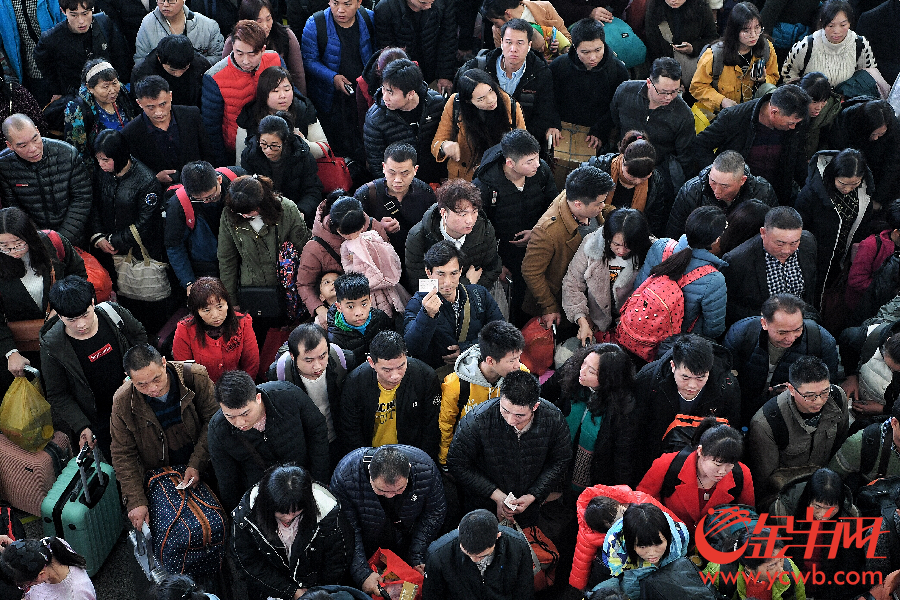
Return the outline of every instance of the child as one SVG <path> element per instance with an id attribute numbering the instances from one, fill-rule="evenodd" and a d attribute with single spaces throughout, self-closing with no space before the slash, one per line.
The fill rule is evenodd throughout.
<path id="1" fill-rule="evenodd" d="M 710 562 L 703 572 L 714 577 L 714 583 L 719 592 L 730 598 L 737 600 L 746 600 L 752 598 L 756 600 L 806 600 L 805 584 L 799 569 L 791 559 L 786 557 L 776 558 L 784 546 L 777 535 L 773 536 L 769 528 L 763 528 L 749 539 L 745 536 L 752 535 L 744 531 L 739 541 L 740 546 L 747 542 L 746 554 L 737 560 L 737 564 L 721 565 Z M 732 573 L 737 567 L 736 588 L 722 577 L 716 577 L 716 574 L 728 572 L 730 566 Z M 769 554 L 772 558 L 754 557 L 760 547 Z M 782 575 L 787 572 L 787 576 Z"/>
<path id="2" fill-rule="evenodd" d="M 354 272 L 346 272 L 335 280 L 335 303 L 329 309 L 327 315 L 328 339 L 343 349 L 353 352 L 355 356 L 363 357 L 367 354 L 370 342 L 381 331 L 392 330 L 392 320 L 381 310 L 373 307 L 368 280 L 364 275 Z"/>
<path id="3" fill-rule="evenodd" d="M 81 600 L 95 600 L 96 596 L 94 587 L 84 568 L 86 564 L 85 558 L 74 552 L 67 542 L 57 536 L 40 539 L 27 539 L 13 542 L 6 546 L 0 558 L 0 567 L 24 593 L 25 600 L 70 600 L 74 598 Z"/>
<path id="4" fill-rule="evenodd" d="M 316 283 L 316 288 L 318 291 L 318 298 L 329 310 L 336 300 L 335 283 L 340 274 L 336 272 L 323 272 L 318 277 Z M 325 315 L 322 315 L 316 314 L 316 323 L 320 325 L 324 329 L 326 328 Z"/>

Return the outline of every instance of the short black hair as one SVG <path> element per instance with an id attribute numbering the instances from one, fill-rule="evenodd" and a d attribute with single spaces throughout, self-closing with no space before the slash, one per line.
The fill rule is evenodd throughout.
<path id="1" fill-rule="evenodd" d="M 885 217 L 888 227 L 893 230 L 896 229 L 900 229 L 900 199 L 894 199 L 887 207 L 885 213 Z"/>
<path id="2" fill-rule="evenodd" d="M 478 509 L 465 514 L 459 524 L 459 532 L 458 537 L 461 547 L 469 554 L 479 554 L 495 546 L 497 542 L 497 535 L 499 531 L 499 524 L 496 515 L 485 509 Z"/>
<path id="3" fill-rule="evenodd" d="M 501 360 L 512 352 L 524 350 L 525 344 L 524 336 L 518 328 L 506 321 L 496 320 L 485 324 L 479 332 L 478 339 L 480 354 L 480 360 L 483 361 L 490 357 L 496 361 Z"/>
<path id="4" fill-rule="evenodd" d="M 797 84 L 810 96 L 813 102 L 822 102 L 828 100 L 831 96 L 832 90 L 832 86 L 826 75 L 820 72 L 814 71 L 804 75 Z"/>
<path id="5" fill-rule="evenodd" d="M 282 143 L 286 143 L 291 135 L 291 128 L 286 120 L 280 116 L 276 115 L 268 115 L 261 120 L 258 126 L 258 132 L 259 136 L 266 134 L 273 134 L 278 136 Z"/>
<path id="6" fill-rule="evenodd" d="M 845 0 L 828 0 L 821 5 L 817 21 L 817 28 L 822 29 L 835 19 L 840 12 L 845 13 L 851 28 L 854 26 L 855 16 L 854 11 L 850 3 Z"/>
<path id="7" fill-rule="evenodd" d="M 167 81 L 159 75 L 150 75 L 140 80 L 134 84 L 134 90 L 135 98 L 139 100 L 145 98 L 156 99 L 161 93 L 170 91 L 170 87 Z"/>
<path id="8" fill-rule="evenodd" d="M 809 105 L 812 101 L 809 94 L 798 85 L 791 84 L 787 84 L 775 89 L 769 100 L 770 104 L 775 107 L 786 116 L 805 119 L 809 118 Z"/>
<path id="9" fill-rule="evenodd" d="M 371 292 L 369 282 L 366 276 L 358 272 L 348 271 L 341 275 L 336 279 L 334 284 L 335 288 L 336 300 L 340 302 L 344 300 L 358 300 L 369 296 Z"/>
<path id="10" fill-rule="evenodd" d="M 484 0 L 481 6 L 480 11 L 483 17 L 490 20 L 504 17 L 506 10 L 512 10 L 519 6 L 521 0 Z"/>
<path id="11" fill-rule="evenodd" d="M 504 37 L 507 30 L 512 29 L 526 34 L 527 39 L 531 40 L 531 32 L 534 31 L 530 24 L 526 20 L 519 18 L 514 18 L 509 20 L 501 26 L 500 31 L 499 31 L 501 41 Z"/>
<path id="12" fill-rule="evenodd" d="M 777 229 L 786 230 L 795 230 L 803 228 L 803 222 L 802 217 L 798 211 L 792 207 L 786 206 L 778 206 L 770 209 L 765 215 L 764 226 L 767 230 Z"/>
<path id="13" fill-rule="evenodd" d="M 595 202 L 598 196 L 605 194 L 615 189 L 616 185 L 609 174 L 597 167 L 585 165 L 577 168 L 570 172 L 566 178 L 565 187 L 567 201 L 580 201 L 585 204 L 591 204 Z"/>
<path id="14" fill-rule="evenodd" d="M 195 51 L 191 42 L 186 35 L 176 34 L 164 36 L 157 44 L 157 56 L 161 64 L 170 66 L 171 68 L 180 70 L 189 67 L 192 63 L 195 55 Z"/>
<path id="15" fill-rule="evenodd" d="M 788 314 L 802 313 L 806 309 L 806 304 L 802 299 L 795 295 L 786 293 L 780 293 L 771 296 L 763 302 L 761 309 L 761 314 L 767 321 L 771 321 L 774 317 L 775 312 L 780 310 Z"/>
<path id="16" fill-rule="evenodd" d="M 596 532 L 606 532 L 615 522 L 621 504 L 612 498 L 605 496 L 594 496 L 588 503 L 583 514 L 585 524 L 591 529 Z"/>
<path id="17" fill-rule="evenodd" d="M 672 361 L 676 367 L 683 367 L 695 375 L 703 375 L 711 372 L 714 362 L 714 355 L 712 343 L 700 335 L 689 333 L 679 336 L 674 342 L 672 350 Z"/>
<path id="18" fill-rule="evenodd" d="M 196 161 L 188 163 L 182 168 L 181 177 L 181 181 L 186 193 L 190 196 L 197 196 L 216 188 L 219 176 L 214 167 L 208 161 Z"/>
<path id="19" fill-rule="evenodd" d="M 538 141 L 531 133 L 524 129 L 520 129 L 516 128 L 504 134 L 500 141 L 501 151 L 504 157 L 515 162 L 525 157 L 540 153 L 540 145 Z"/>
<path id="20" fill-rule="evenodd" d="M 409 59 L 398 59 L 388 64 L 384 69 L 382 73 L 382 86 L 388 85 L 399 90 L 405 95 L 412 91 L 418 92 L 424 84 L 424 77 L 422 71 L 419 66 Z"/>
<path id="21" fill-rule="evenodd" d="M 417 152 L 414 146 L 405 142 L 394 142 L 387 146 L 384 153 L 383 160 L 385 163 L 389 158 L 395 162 L 400 163 L 410 160 L 414 166 L 417 165 Z"/>
<path id="22" fill-rule="evenodd" d="M 50 288 L 48 296 L 50 307 L 62 317 L 75 318 L 84 314 L 96 299 L 95 289 L 91 282 L 77 275 L 70 275 L 58 281 Z"/>
<path id="23" fill-rule="evenodd" d="M 672 548 L 672 531 L 667 518 L 662 509 L 652 503 L 631 504 L 626 510 L 623 517 L 622 533 L 627 554 L 632 563 L 642 564 L 642 560 L 637 556 L 636 546 L 651 546 L 666 542 L 666 548 L 660 562 L 667 557 Z"/>
<path id="24" fill-rule="evenodd" d="M 258 392 L 256 385 L 252 377 L 243 370 L 226 371 L 220 378 L 215 386 L 215 397 L 217 402 L 229 409 L 234 410 L 242 408 L 255 399 Z"/>
<path id="25" fill-rule="evenodd" d="M 400 334 L 394 331 L 389 330 L 379 332 L 372 340 L 369 347 L 369 356 L 374 363 L 380 360 L 391 360 L 408 355 L 407 347 L 403 338 Z"/>
<path id="26" fill-rule="evenodd" d="M 793 362 L 789 368 L 789 375 L 788 380 L 795 389 L 804 384 L 814 383 L 824 381 L 830 381 L 830 373 L 827 365 L 821 358 L 809 355 L 804 355 Z"/>
<path id="27" fill-rule="evenodd" d="M 363 207 L 360 201 L 354 197 L 350 196 L 340 196 L 331 205 L 329 211 L 330 223 L 329 225 L 334 233 L 349 235 L 360 231 L 367 225 L 368 219 Z"/>
<path id="28" fill-rule="evenodd" d="M 571 48 L 577 51 L 578 46 L 582 43 L 587 42 L 594 41 L 598 39 L 605 43 L 605 34 L 604 27 L 602 23 L 590 17 L 586 17 L 573 24 L 569 29 L 572 41 Z"/>
<path id="29" fill-rule="evenodd" d="M 321 326 L 316 323 L 305 323 L 296 327 L 290 334 L 288 340 L 288 349 L 291 356 L 295 357 L 299 354 L 301 346 L 307 352 L 317 347 L 323 340 L 327 338 L 327 333 Z"/>
<path id="30" fill-rule="evenodd" d="M 651 67 L 649 77 L 653 83 L 657 83 L 662 76 L 676 81 L 681 81 L 683 74 L 682 66 L 672 57 L 662 57 L 654 60 Z"/>
<path id="31" fill-rule="evenodd" d="M 540 388 L 537 378 L 529 372 L 519 370 L 511 373 L 506 376 L 503 381 L 500 388 L 500 397 L 506 399 L 512 404 L 518 406 L 525 406 L 532 408 L 540 399 Z"/>
<path id="32" fill-rule="evenodd" d="M 725 230 L 727 225 L 727 219 L 723 210 L 717 206 L 699 206 L 691 212 L 685 223 L 685 235 L 689 246 L 693 249 L 709 249 Z"/>
<path id="33" fill-rule="evenodd" d="M 113 160 L 114 173 L 120 173 L 128 164 L 131 158 L 131 154 L 128 140 L 121 131 L 112 129 L 102 129 L 95 138 L 93 151 L 95 155 L 102 152 L 106 157 Z"/>
<path id="34" fill-rule="evenodd" d="M 80 6 L 84 6 L 87 10 L 93 10 L 95 6 L 95 0 L 58 0 L 59 5 L 61 10 L 64 12 L 68 10 L 77 11 Z"/>
<path id="35" fill-rule="evenodd" d="M 461 269 L 463 265 L 463 253 L 454 243 L 448 240 L 441 240 L 433 245 L 425 254 L 423 260 L 425 268 L 431 271 L 438 267 L 446 265 L 455 257 L 458 261 Z"/>
<path id="36" fill-rule="evenodd" d="M 894 334 L 889 337 L 884 343 L 882 347 L 882 354 L 887 355 L 895 362 L 900 363 L 900 334 Z M 900 402 L 895 402 L 895 406 L 900 406 Z"/>
<path id="37" fill-rule="evenodd" d="M 151 364 L 162 365 L 164 360 L 160 352 L 153 346 L 147 343 L 142 343 L 134 346 L 127 350 L 123 357 L 123 370 L 129 377 L 132 372 L 143 369 Z"/>
<path id="38" fill-rule="evenodd" d="M 409 459 L 401 449 L 395 446 L 381 446 L 374 453 L 369 464 L 369 475 L 372 480 L 381 478 L 389 485 L 395 484 L 398 479 L 408 479 L 410 474 L 411 468 Z"/>

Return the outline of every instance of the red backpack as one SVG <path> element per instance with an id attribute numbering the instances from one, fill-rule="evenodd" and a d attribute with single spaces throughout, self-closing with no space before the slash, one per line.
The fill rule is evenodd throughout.
<path id="1" fill-rule="evenodd" d="M 195 216 L 195 212 L 189 196 L 186 192 L 182 184 L 177 184 L 169 187 L 167 191 L 175 191 L 177 197 L 185 214 L 187 228 L 188 227 L 192 232 L 196 223 Z M 226 167 L 220 167 L 215 169 L 217 173 L 224 175 L 232 183 L 238 176 L 235 172 Z"/>
<path id="2" fill-rule="evenodd" d="M 684 300 L 683 287 L 717 270 L 711 265 L 704 265 L 686 273 L 676 282 L 667 276 L 651 276 L 641 284 L 625 303 L 620 312 L 621 316 L 615 335 L 618 344 L 647 361 L 655 360 L 658 346 L 665 339 L 681 332 L 684 315 Z M 670 240 L 665 246 L 662 259 L 666 260 L 673 255 L 678 240 Z M 693 328 L 693 322 L 688 331 Z"/>

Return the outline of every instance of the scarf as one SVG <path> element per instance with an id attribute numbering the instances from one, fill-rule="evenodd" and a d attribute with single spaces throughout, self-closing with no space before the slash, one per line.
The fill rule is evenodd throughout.
<path id="1" fill-rule="evenodd" d="M 649 186 L 649 180 L 639 183 L 634 189 L 634 194 L 631 207 L 643 213 L 646 204 Z M 624 161 L 624 155 L 619 153 L 612 161 L 610 165 L 610 174 L 614 182 L 618 182 L 622 173 L 622 169 Z M 615 191 L 615 187 L 609 194 L 606 199 L 607 206 L 614 206 L 613 198 Z"/>

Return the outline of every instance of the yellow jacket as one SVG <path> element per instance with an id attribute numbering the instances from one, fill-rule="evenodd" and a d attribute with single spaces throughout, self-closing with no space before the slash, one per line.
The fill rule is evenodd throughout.
<path id="1" fill-rule="evenodd" d="M 749 77 L 750 69 L 745 76 L 738 65 L 724 66 L 718 82 L 718 90 L 712 87 L 712 72 L 713 54 L 711 48 L 707 48 L 701 56 L 698 63 L 697 69 L 690 84 L 690 94 L 708 110 L 715 113 L 721 110 L 721 103 L 724 98 L 728 98 L 738 103 L 746 102 L 753 99 L 754 89 L 754 81 Z M 767 40 L 769 47 L 769 57 L 765 68 L 766 73 L 765 82 L 776 85 L 780 77 L 775 49 L 771 42 Z M 752 56 L 751 65 L 762 59 Z"/>

